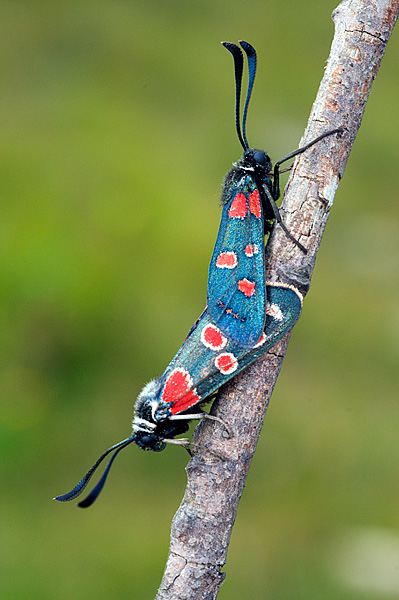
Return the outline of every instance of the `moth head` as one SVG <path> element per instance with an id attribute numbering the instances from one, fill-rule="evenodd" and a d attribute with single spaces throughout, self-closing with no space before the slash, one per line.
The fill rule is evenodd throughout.
<path id="1" fill-rule="evenodd" d="M 248 149 L 244 154 L 242 159 L 242 163 L 244 167 L 250 167 L 256 171 L 260 172 L 267 176 L 271 172 L 272 168 L 272 163 L 267 153 L 262 150 L 256 149 Z"/>

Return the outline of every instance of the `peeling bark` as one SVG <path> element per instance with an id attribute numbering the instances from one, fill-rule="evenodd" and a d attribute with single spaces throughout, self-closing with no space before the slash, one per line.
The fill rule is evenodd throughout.
<path id="1" fill-rule="evenodd" d="M 334 135 L 325 139 L 297 158 L 288 183 L 281 209 L 283 218 L 291 233 L 309 249 L 305 256 L 294 244 L 289 242 L 280 227 L 276 226 L 267 248 L 267 280 L 295 285 L 304 295 L 308 291 L 316 256 L 337 188 L 362 119 L 366 103 L 399 11 L 399 0 L 344 0 L 334 12 L 335 34 L 327 66 L 301 144 L 307 143 L 325 131 L 343 126 L 345 130 L 341 138 Z M 212 600 L 216 597 L 225 576 L 220 570 L 226 562 L 227 549 L 239 502 L 273 388 L 275 384 L 289 339 L 289 333 L 268 353 L 222 388 L 211 412 L 223 420 L 235 436 L 227 439 L 224 427 L 209 421 L 202 421 L 194 433 L 194 442 L 201 447 L 187 466 L 188 482 L 184 497 L 172 523 L 170 551 L 165 571 L 156 600 Z M 203 448 L 209 448 L 226 456 L 224 461 Z"/>

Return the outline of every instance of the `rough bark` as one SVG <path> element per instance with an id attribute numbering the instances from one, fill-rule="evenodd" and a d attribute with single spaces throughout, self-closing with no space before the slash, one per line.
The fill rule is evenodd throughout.
<path id="1" fill-rule="evenodd" d="M 292 234 L 309 249 L 305 256 L 295 245 L 289 242 L 280 227 L 276 226 L 267 248 L 267 280 L 289 283 L 307 294 L 316 256 L 337 188 L 362 119 L 367 99 L 399 11 L 399 0 L 344 0 L 334 12 L 335 34 L 328 63 L 302 141 L 302 145 L 328 130 L 343 126 L 345 130 L 341 138 L 334 136 L 324 139 L 296 160 L 282 203 L 282 216 Z M 164 575 L 156 600 L 215 599 L 225 575 L 220 570 L 226 562 L 227 549 L 239 502 L 273 388 L 279 372 L 289 338 L 289 333 L 263 357 L 223 387 L 211 411 L 226 423 L 234 435 L 227 440 L 224 428 L 214 422 L 203 421 L 195 430 L 194 441 L 203 448 L 209 447 L 225 456 L 225 461 L 206 451 L 197 452 L 187 466 L 188 482 L 184 497 L 172 523 L 170 551 Z"/>

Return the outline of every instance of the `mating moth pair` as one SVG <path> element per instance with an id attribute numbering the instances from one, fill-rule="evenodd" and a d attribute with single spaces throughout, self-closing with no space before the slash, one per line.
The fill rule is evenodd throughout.
<path id="1" fill-rule="evenodd" d="M 144 450 L 162 451 L 168 442 L 188 446 L 190 442 L 174 438 L 188 430 L 190 421 L 207 415 L 199 408 L 203 402 L 210 399 L 221 386 L 267 351 L 293 327 L 301 314 L 302 297 L 298 290 L 288 285 L 265 282 L 265 234 L 270 232 L 274 219 L 282 227 L 288 239 L 306 254 L 304 246 L 290 234 L 280 216 L 276 203 L 280 195 L 279 184 L 280 165 L 331 134 L 342 132 L 341 128 L 326 132 L 305 146 L 291 153 L 273 165 L 265 151 L 249 148 L 245 132 L 248 106 L 256 73 L 256 52 L 248 42 L 240 41 L 248 60 L 249 80 L 241 127 L 240 122 L 240 103 L 243 66 L 243 55 L 239 46 L 231 43 L 222 43 L 234 58 L 236 89 L 236 130 L 245 154 L 233 166 L 225 178 L 222 193 L 222 213 L 220 226 L 209 269 L 206 309 L 194 325 L 177 353 L 161 377 L 153 380 L 146 385 L 137 399 L 131 436 L 105 451 L 80 482 L 68 493 L 54 498 L 59 501 L 72 500 L 81 494 L 97 467 L 109 454 L 113 453 L 101 479 L 86 499 L 78 504 L 82 507 L 90 506 L 100 493 L 115 457 L 121 449 L 134 442 Z"/>

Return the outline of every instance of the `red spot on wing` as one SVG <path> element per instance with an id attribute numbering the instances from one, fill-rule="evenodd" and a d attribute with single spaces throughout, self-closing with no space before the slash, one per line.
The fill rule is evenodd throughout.
<path id="1" fill-rule="evenodd" d="M 242 193 L 238 193 L 235 197 L 232 203 L 228 213 L 229 217 L 234 218 L 245 218 L 247 215 L 247 203 L 245 195 Z"/>
<path id="2" fill-rule="evenodd" d="M 255 254 L 258 254 L 259 252 L 259 248 L 257 244 L 248 244 L 245 248 L 245 253 L 247 257 L 251 257 Z"/>
<path id="3" fill-rule="evenodd" d="M 235 356 L 231 353 L 223 353 L 215 358 L 215 365 L 219 371 L 223 374 L 227 375 L 231 374 L 236 371 L 238 366 L 238 362 Z"/>
<path id="4" fill-rule="evenodd" d="M 266 336 L 264 332 L 262 332 L 262 334 L 260 338 L 257 343 L 253 346 L 253 348 L 257 348 L 261 346 L 265 343 L 266 339 Z"/>
<path id="5" fill-rule="evenodd" d="M 250 297 L 254 294 L 255 290 L 255 283 L 250 281 L 245 278 L 237 282 L 237 286 L 238 290 L 242 292 L 246 297 Z"/>
<path id="6" fill-rule="evenodd" d="M 214 351 L 220 351 L 225 347 L 227 343 L 227 339 L 220 331 L 216 326 L 212 324 L 207 324 L 203 329 L 201 333 L 201 341 L 203 345 L 210 349 Z"/>
<path id="7" fill-rule="evenodd" d="M 270 304 L 268 303 L 266 307 L 266 314 L 270 316 L 279 321 L 283 321 L 284 320 L 284 316 L 280 308 L 277 304 Z"/>
<path id="8" fill-rule="evenodd" d="M 189 372 L 181 368 L 177 368 L 170 374 L 165 383 L 161 398 L 163 402 L 171 403 L 170 409 L 172 414 L 177 414 L 197 403 L 201 400 L 200 396 L 196 393 L 195 389 L 191 389 L 193 382 Z"/>
<path id="9" fill-rule="evenodd" d="M 254 190 L 249 196 L 249 203 L 250 211 L 256 218 L 260 218 L 261 214 L 261 208 L 258 190 Z"/>
<path id="10" fill-rule="evenodd" d="M 226 252 L 221 252 L 218 257 L 216 262 L 216 266 L 219 268 L 223 268 L 232 269 L 236 267 L 237 265 L 237 257 L 235 253 L 231 251 L 224 251 Z"/>
<path id="11" fill-rule="evenodd" d="M 196 391 L 191 391 L 186 394 L 176 401 L 172 403 L 170 410 L 172 414 L 178 414 L 184 411 L 201 401 L 201 397 L 194 392 Z"/>

